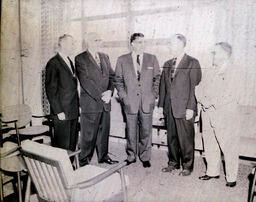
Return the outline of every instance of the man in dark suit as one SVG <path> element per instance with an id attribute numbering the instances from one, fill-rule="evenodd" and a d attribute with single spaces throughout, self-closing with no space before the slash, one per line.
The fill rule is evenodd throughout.
<path id="1" fill-rule="evenodd" d="M 89 164 L 94 152 L 95 146 L 98 156 L 98 162 L 110 164 L 118 163 L 118 161 L 112 160 L 108 155 L 108 147 L 110 127 L 110 122 L 111 98 L 114 88 L 114 71 L 112 70 L 108 55 L 107 55 L 98 51 L 101 45 L 101 40 L 96 33 L 90 33 L 85 35 L 84 43 L 86 51 L 76 56 L 75 61 L 78 79 L 79 79 L 81 92 L 80 93 L 81 119 L 81 133 L 79 147 L 80 145 L 81 152 L 79 156 L 79 161 L 81 166 Z"/>
<path id="2" fill-rule="evenodd" d="M 78 101 L 77 80 L 75 73 L 74 66 L 72 61 L 70 57 L 72 53 L 73 49 L 73 37 L 69 35 L 64 35 L 59 38 L 58 44 L 59 46 L 59 51 L 54 57 L 50 59 L 46 66 L 46 75 L 45 84 L 47 97 L 49 101 L 50 105 L 51 113 L 53 117 L 54 132 L 53 145 L 57 147 L 74 151 L 76 147 L 78 133 L 77 126 L 79 111 Z"/>
<path id="3" fill-rule="evenodd" d="M 167 126 L 167 138 L 169 154 L 168 153 L 169 158 L 168 167 L 162 169 L 163 172 L 171 172 L 176 169 L 180 169 L 180 161 L 181 161 L 183 169 L 180 175 L 185 176 L 190 175 L 193 169 L 194 155 L 194 118 L 197 112 L 197 104 L 195 94 L 195 86 L 198 85 L 201 79 L 201 69 L 198 60 L 184 53 L 184 49 L 186 45 L 186 38 L 180 34 L 176 34 L 171 39 L 171 52 L 174 58 L 165 62 L 161 78 L 160 86 L 159 107 L 160 112 L 165 114 Z"/>
<path id="4" fill-rule="evenodd" d="M 139 136 L 138 155 L 143 164 L 144 167 L 150 167 L 152 135 L 152 114 L 155 104 L 155 100 L 158 96 L 159 89 L 160 73 L 159 65 L 156 56 L 144 52 L 144 35 L 140 33 L 135 33 L 131 36 L 130 41 L 132 52 L 128 54 L 123 55 L 118 58 L 116 66 L 116 87 L 118 91 L 118 94 L 123 103 L 126 116 L 127 128 L 127 146 L 126 151 L 128 156 L 126 160 L 128 164 L 136 162 L 137 146 L 137 135 Z M 139 134 L 137 134 L 137 123 L 139 126 Z"/>

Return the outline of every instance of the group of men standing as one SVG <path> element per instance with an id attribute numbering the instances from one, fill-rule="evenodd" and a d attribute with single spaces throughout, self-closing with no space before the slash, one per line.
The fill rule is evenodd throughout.
<path id="1" fill-rule="evenodd" d="M 194 120 L 197 114 L 196 86 L 200 83 L 202 75 L 199 61 L 185 53 L 186 37 L 180 34 L 175 34 L 170 40 L 170 52 L 173 58 L 164 63 L 163 70 L 161 75 L 158 61 L 155 55 L 144 52 L 144 34 L 135 32 L 130 38 L 131 53 L 120 56 L 117 60 L 115 73 L 112 69 L 108 55 L 99 51 L 102 41 L 96 33 L 90 33 L 85 35 L 84 45 L 85 51 L 75 57 L 75 65 L 70 58 L 73 48 L 73 38 L 69 35 L 64 35 L 59 38 L 59 52 L 46 65 L 46 91 L 53 117 L 54 133 L 53 145 L 64 149 L 75 150 L 77 142 L 78 131 L 79 101 L 81 109 L 80 119 L 81 131 L 79 146 L 81 150 L 79 157 L 80 166 L 88 165 L 96 148 L 99 163 L 115 164 L 119 162 L 108 157 L 108 148 L 110 125 L 111 98 L 115 87 L 125 113 L 127 134 L 126 159 L 128 165 L 136 162 L 137 155 L 145 168 L 151 167 L 152 127 L 152 118 L 156 100 L 159 96 L 157 111 L 165 117 L 167 129 L 168 155 L 168 166 L 162 169 L 163 172 L 171 172 L 182 167 L 181 176 L 189 176 L 193 170 L 194 156 Z M 210 127 L 209 133 L 203 137 L 210 140 L 209 146 L 206 150 L 206 159 L 208 163 L 207 174 L 199 178 L 203 180 L 218 178 L 218 171 L 220 151 L 217 147 L 225 148 L 226 142 L 221 145 L 220 140 L 216 140 L 218 134 L 226 133 L 226 137 L 232 132 L 228 129 L 220 132 Z M 217 112 L 223 105 L 230 104 L 232 95 L 232 88 L 221 95 L 228 97 L 226 102 L 222 105 L 214 98 L 216 102 L 212 102 L 211 92 L 207 94 L 201 93 L 200 105 L 205 113 L 217 118 Z M 227 186 L 235 186 L 236 180 L 237 168 L 231 167 L 234 163 L 235 156 L 227 151 L 224 155 L 232 165 L 227 164 Z M 226 47 L 231 47 L 226 43 L 220 43 L 215 45 L 229 55 Z M 204 85 L 209 89 L 213 89 L 212 82 Z M 77 88 L 77 78 L 80 84 L 80 97 Z M 233 104 L 229 113 L 237 106 Z M 213 120 L 206 120 L 210 125 Z M 214 143 L 214 149 L 209 149 Z M 216 128 L 220 124 L 216 122 Z M 229 98 L 225 93 L 230 94 Z M 224 72 L 228 69 L 223 68 Z"/>

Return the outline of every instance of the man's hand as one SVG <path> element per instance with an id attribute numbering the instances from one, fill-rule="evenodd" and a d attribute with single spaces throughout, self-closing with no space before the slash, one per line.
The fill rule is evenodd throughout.
<path id="1" fill-rule="evenodd" d="M 186 120 L 190 120 L 193 116 L 194 115 L 194 111 L 190 109 L 186 109 Z"/>
<path id="2" fill-rule="evenodd" d="M 109 103 L 111 99 L 111 97 L 112 91 L 110 90 L 108 90 L 104 92 L 103 91 L 101 99 L 106 103 Z"/>
<path id="3" fill-rule="evenodd" d="M 58 114 L 57 115 L 58 119 L 61 120 L 65 120 L 65 114 L 66 113 L 62 112 Z"/>

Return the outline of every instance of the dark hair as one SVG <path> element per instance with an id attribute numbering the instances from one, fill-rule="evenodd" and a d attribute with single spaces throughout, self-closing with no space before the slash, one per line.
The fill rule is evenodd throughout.
<path id="1" fill-rule="evenodd" d="M 232 47 L 229 43 L 225 42 L 219 42 L 214 45 L 219 46 L 229 55 L 230 57 L 232 53 Z"/>
<path id="2" fill-rule="evenodd" d="M 140 37 L 144 37 L 145 36 L 141 33 L 133 33 L 130 38 L 130 43 L 132 43 L 136 38 Z"/>
<path id="3" fill-rule="evenodd" d="M 185 36 L 181 34 L 175 34 L 176 38 L 183 42 L 184 48 L 186 45 L 187 41 Z"/>
<path id="4" fill-rule="evenodd" d="M 69 38 L 67 37 L 74 38 L 72 36 L 68 34 L 65 34 L 61 36 L 58 38 L 58 46 L 60 46 L 61 42 L 67 38 Z"/>

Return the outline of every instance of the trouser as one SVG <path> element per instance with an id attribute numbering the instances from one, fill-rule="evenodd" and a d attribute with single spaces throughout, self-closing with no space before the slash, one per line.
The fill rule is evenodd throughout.
<path id="1" fill-rule="evenodd" d="M 239 151 L 239 137 L 236 128 L 238 124 L 235 120 L 231 120 L 234 118 L 233 115 L 227 112 L 205 112 L 202 114 L 203 126 L 203 136 L 204 144 L 205 156 L 207 163 L 207 170 L 206 174 L 210 176 L 216 176 L 220 175 L 221 155 L 221 151 L 223 152 L 225 161 L 226 180 L 229 182 L 234 182 L 237 178 L 238 169 Z"/>
<path id="2" fill-rule="evenodd" d="M 107 158 L 108 158 L 108 146 L 109 142 L 110 122 L 110 112 L 102 111 L 104 112 L 94 113 L 81 113 L 81 132 L 79 146 L 81 150 L 81 152 L 79 155 L 79 161 L 81 166 L 85 165 L 89 163 L 93 155 L 95 147 L 96 147 L 97 157 L 98 155 L 98 161 L 101 161 Z"/>
<path id="3" fill-rule="evenodd" d="M 126 145 L 127 160 L 130 161 L 136 160 L 137 148 L 137 139 L 139 140 L 138 143 L 138 155 L 141 161 L 150 161 L 151 157 L 152 139 L 152 112 L 150 113 L 144 113 L 140 106 L 139 112 L 136 114 L 128 114 L 126 111 L 127 131 L 127 147 Z M 136 127 L 139 126 L 139 128 Z"/>
<path id="4" fill-rule="evenodd" d="M 180 161 L 184 169 L 190 170 L 192 171 L 193 169 L 194 157 L 194 138 L 195 134 L 194 129 L 194 118 L 187 120 L 184 118 L 174 118 L 171 110 L 167 113 L 166 117 L 167 125 L 167 132 L 168 154 L 169 160 L 168 164 L 177 168 L 180 168 Z"/>
<path id="5" fill-rule="evenodd" d="M 53 142 L 53 146 L 61 148 L 68 150 L 75 151 L 78 137 L 78 126 L 77 128 L 78 123 L 78 119 L 66 120 L 59 120 L 56 115 L 56 117 L 53 118 L 53 123 L 54 133 Z"/>

